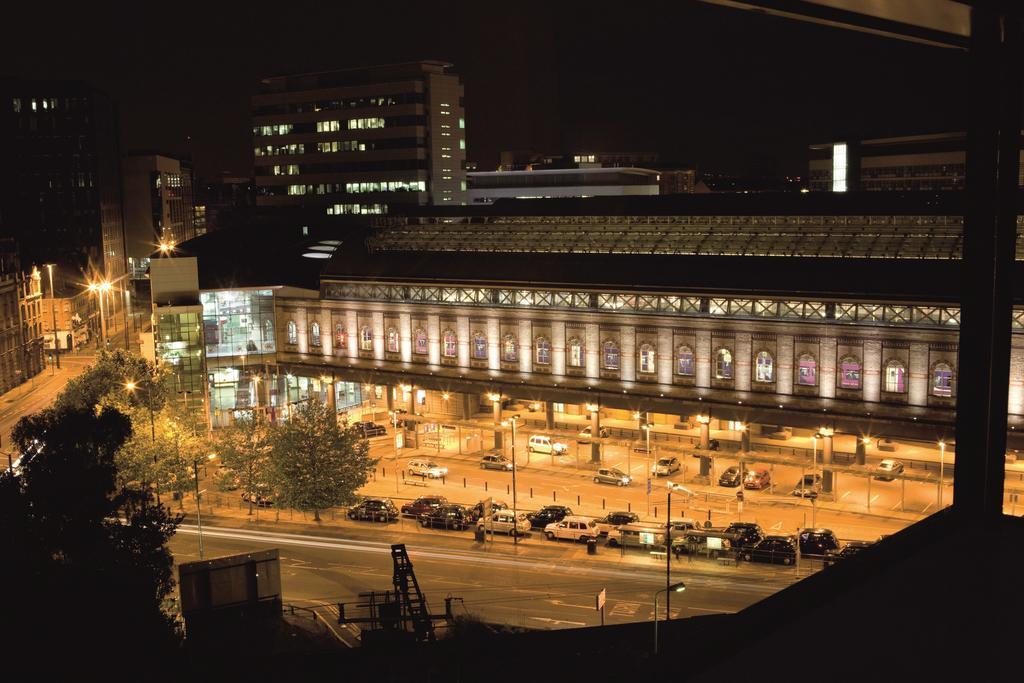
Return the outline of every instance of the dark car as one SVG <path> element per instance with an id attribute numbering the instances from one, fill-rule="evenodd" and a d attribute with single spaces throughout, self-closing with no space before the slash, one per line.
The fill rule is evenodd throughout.
<path id="1" fill-rule="evenodd" d="M 472 523 L 480 519 L 483 515 L 483 511 L 484 501 L 481 501 L 476 504 L 468 508 L 467 507 L 467 512 Z M 506 509 L 509 507 L 507 503 L 500 501 L 492 500 L 491 505 L 492 513 L 497 511 Z"/>
<path id="2" fill-rule="evenodd" d="M 371 421 L 365 421 L 363 422 L 358 422 L 353 426 L 360 432 L 364 438 L 383 436 L 387 434 L 386 428 Z"/>
<path id="3" fill-rule="evenodd" d="M 355 520 L 367 521 L 388 522 L 396 520 L 399 516 L 399 512 L 397 508 L 391 500 L 386 498 L 372 498 L 363 501 L 350 508 L 346 513 L 349 518 Z"/>
<path id="4" fill-rule="evenodd" d="M 713 451 L 720 451 L 720 444 L 719 440 L 715 439 L 710 439 L 708 443 L 708 450 Z"/>
<path id="5" fill-rule="evenodd" d="M 838 550 L 828 551 L 825 556 L 824 561 L 825 566 L 830 566 L 855 555 L 867 548 L 872 546 L 876 542 L 870 541 L 858 541 L 854 540 L 848 542 L 845 546 Z"/>
<path id="6" fill-rule="evenodd" d="M 527 514 L 527 519 L 530 521 L 532 529 L 544 529 L 547 524 L 560 521 L 565 517 L 573 514 L 572 509 L 565 506 L 555 505 L 549 505 L 536 512 Z"/>
<path id="7" fill-rule="evenodd" d="M 466 530 L 472 523 L 469 513 L 463 506 L 455 504 L 446 504 L 437 506 L 429 512 L 419 516 L 419 522 L 423 527 L 434 528 L 441 528 L 453 530 Z"/>
<path id="8" fill-rule="evenodd" d="M 753 546 L 764 538 L 764 534 L 762 529 L 758 524 L 751 522 L 734 522 L 725 528 L 725 533 L 732 535 L 732 547 L 740 549 Z"/>
<path id="9" fill-rule="evenodd" d="M 273 499 L 268 491 L 260 490 L 254 494 L 249 492 L 242 492 L 241 497 L 242 501 L 253 504 L 258 507 L 268 507 L 273 506 Z"/>
<path id="10" fill-rule="evenodd" d="M 742 481 L 739 467 L 731 466 L 722 472 L 719 478 L 719 485 L 727 487 L 736 487 L 740 485 Z"/>
<path id="11" fill-rule="evenodd" d="M 590 439 L 592 435 L 592 427 L 588 425 L 581 431 L 579 433 L 577 437 L 577 443 L 581 445 L 587 445 L 591 443 Z M 610 430 L 602 426 L 599 430 L 599 438 L 609 438 L 611 435 Z"/>
<path id="12" fill-rule="evenodd" d="M 442 496 L 423 496 L 409 503 L 402 505 L 401 512 L 404 515 L 418 516 L 429 512 L 434 508 L 441 505 L 447 504 L 447 499 Z"/>
<path id="13" fill-rule="evenodd" d="M 513 468 L 513 463 L 503 455 L 494 453 L 485 455 L 481 460 L 480 465 L 481 469 L 495 469 L 503 471 L 511 471 Z"/>
<path id="14" fill-rule="evenodd" d="M 769 470 L 766 469 L 762 470 L 748 470 L 744 478 L 744 488 L 754 490 L 762 490 L 770 485 L 771 481 L 771 476 Z"/>
<path id="15" fill-rule="evenodd" d="M 742 556 L 746 561 L 773 563 L 792 565 L 796 562 L 797 542 L 790 536 L 771 535 L 766 537 L 752 546 L 741 551 Z"/>
<path id="16" fill-rule="evenodd" d="M 823 528 L 818 528 L 814 529 L 804 529 L 799 534 L 799 547 L 801 556 L 812 557 L 825 557 L 829 551 L 837 550 L 840 546 L 838 540 L 835 535 L 831 530 Z"/>
<path id="17" fill-rule="evenodd" d="M 601 535 L 607 535 L 611 529 L 617 526 L 639 522 L 640 518 L 637 513 L 622 511 L 610 512 L 607 516 L 595 520 L 598 530 Z"/>

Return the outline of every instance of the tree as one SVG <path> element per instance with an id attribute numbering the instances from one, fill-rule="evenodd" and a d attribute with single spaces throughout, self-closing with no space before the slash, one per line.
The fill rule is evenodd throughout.
<path id="1" fill-rule="evenodd" d="M 268 490 L 271 481 L 270 456 L 272 448 L 271 440 L 272 432 L 270 424 L 260 412 L 254 412 L 236 420 L 233 426 L 221 431 L 218 440 L 218 450 L 223 464 L 237 475 L 239 487 L 249 497 L 249 515 L 253 514 L 256 495 Z"/>
<path id="2" fill-rule="evenodd" d="M 297 408 L 289 421 L 274 430 L 271 455 L 274 488 L 281 502 L 297 509 L 313 512 L 315 521 L 320 521 L 319 512 L 334 506 L 352 504 L 356 499 L 356 491 L 367 482 L 371 470 L 378 460 L 369 458 L 368 443 L 354 427 L 344 429 L 339 426 L 334 411 L 322 402 L 313 399 Z"/>
<path id="3" fill-rule="evenodd" d="M 137 354 L 119 349 L 114 351 L 102 351 L 92 365 L 77 377 L 69 381 L 56 400 L 54 407 L 59 410 L 70 409 L 93 409 L 102 404 L 116 403 L 120 406 L 140 406 L 157 412 L 168 402 L 164 371 Z M 135 384 L 136 390 L 129 391 L 128 384 Z"/>
<path id="4" fill-rule="evenodd" d="M 76 678 L 90 678 L 115 660 L 126 665 L 173 656 L 182 639 L 173 619 L 161 607 L 173 589 L 173 562 L 166 544 L 181 519 L 154 502 L 149 491 L 119 487 L 114 455 L 129 437 L 132 423 L 118 409 L 71 408 L 63 407 L 20 419 L 11 434 L 22 456 L 21 472 L 0 474 L 0 584 L 10 588 L 4 602 L 4 615 L 18 627 L 5 632 L 5 646 L 15 652 L 39 652 L 43 634 L 53 634 L 52 615 L 61 615 L 88 626 L 71 630 L 54 648 L 61 656 L 43 661 L 29 657 L 8 658 L 5 672 L 31 666 L 35 676 L 53 677 L 53 667 L 72 667 Z"/>

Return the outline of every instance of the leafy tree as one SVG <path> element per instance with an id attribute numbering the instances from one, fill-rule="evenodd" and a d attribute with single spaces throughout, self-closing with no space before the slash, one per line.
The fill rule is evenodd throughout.
<path id="1" fill-rule="evenodd" d="M 243 492 L 249 494 L 249 514 L 253 515 L 255 495 L 268 489 L 271 481 L 270 462 L 272 428 L 270 424 L 260 412 L 255 412 L 240 418 L 230 427 L 221 431 L 218 440 L 218 450 L 223 464 L 237 475 L 239 485 Z"/>
<path id="2" fill-rule="evenodd" d="M 313 512 L 315 521 L 320 521 L 319 511 L 335 506 L 351 504 L 356 501 L 356 491 L 367 482 L 369 473 L 378 460 L 369 458 L 368 443 L 354 427 L 344 428 L 339 426 L 335 413 L 330 407 L 314 399 L 298 407 L 289 421 L 274 430 L 271 455 L 274 487 L 281 502 L 297 509 Z"/>
<path id="3" fill-rule="evenodd" d="M 4 616 L 18 627 L 5 632 L 5 648 L 12 652 L 38 652 L 45 638 L 61 656 L 45 660 L 24 656 L 9 657 L 4 672 L 19 680 L 18 667 L 31 667 L 33 677 L 55 678 L 55 670 L 65 667 L 77 678 L 91 678 L 115 660 L 126 665 L 173 656 L 181 638 L 173 619 L 161 610 L 164 600 L 173 592 L 173 562 L 166 543 L 181 520 L 153 501 L 150 492 L 119 487 L 114 456 L 132 432 L 129 419 L 117 409 L 71 408 L 65 406 L 20 419 L 11 434 L 23 457 L 20 474 L 0 474 L 0 585 L 10 588 L 4 602 Z M 53 630 L 53 615 L 74 618 L 87 627 L 69 629 L 63 637 Z"/>
<path id="4" fill-rule="evenodd" d="M 137 354 L 119 349 L 114 351 L 102 351 L 92 365 L 77 377 L 69 381 L 56 400 L 54 407 L 59 410 L 70 409 L 92 409 L 103 404 L 117 404 L 119 408 L 124 406 L 141 407 L 158 411 L 168 402 L 164 371 Z M 132 384 L 136 387 L 131 392 L 127 387 Z"/>

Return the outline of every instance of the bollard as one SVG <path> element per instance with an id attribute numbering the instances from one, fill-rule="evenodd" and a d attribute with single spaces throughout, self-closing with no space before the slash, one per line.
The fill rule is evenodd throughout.
<path id="1" fill-rule="evenodd" d="M 554 491 L 552 493 L 553 502 L 556 502 L 557 500 L 557 493 L 558 492 Z"/>
<path id="2" fill-rule="evenodd" d="M 577 497 L 577 504 L 578 506 L 581 505 L 580 498 L 579 494 Z"/>
<path id="3" fill-rule="evenodd" d="M 606 499 L 602 498 L 602 509 L 605 509 L 605 500 Z"/>
<path id="4" fill-rule="evenodd" d="M 488 491 L 488 483 L 486 480 L 484 483 L 485 492 Z"/>
<path id="5" fill-rule="evenodd" d="M 386 469 L 387 468 L 383 467 L 381 469 L 381 476 L 382 478 L 386 478 Z"/>
<path id="6" fill-rule="evenodd" d="M 441 477 L 442 481 L 442 485 L 446 485 L 446 476 L 443 476 Z"/>
<path id="7" fill-rule="evenodd" d="M 506 486 L 507 490 L 507 494 L 510 494 L 510 486 L 508 485 Z"/>
<path id="8" fill-rule="evenodd" d="M 405 479 L 405 471 L 404 468 L 401 472 L 402 476 L 403 483 Z"/>
<path id="9" fill-rule="evenodd" d="M 658 516 L 657 510 L 657 506 L 655 506 L 654 511 L 654 517 L 657 518 Z"/>
<path id="10" fill-rule="evenodd" d="M 466 487 L 466 479 L 464 476 L 463 481 L 463 485 L 465 489 Z"/>
<path id="11" fill-rule="evenodd" d="M 630 512 L 631 512 L 631 502 L 628 502 L 627 500 L 627 511 Z"/>
<path id="12" fill-rule="evenodd" d="M 533 492 L 532 487 L 530 487 L 529 492 L 530 497 L 532 500 L 533 496 Z"/>

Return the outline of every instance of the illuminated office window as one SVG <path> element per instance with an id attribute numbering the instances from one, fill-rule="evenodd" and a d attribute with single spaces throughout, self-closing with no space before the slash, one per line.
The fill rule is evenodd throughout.
<path id="1" fill-rule="evenodd" d="M 843 143 L 833 145 L 832 192 L 843 192 L 847 191 L 847 173 L 848 169 L 847 152 L 847 145 Z"/>

